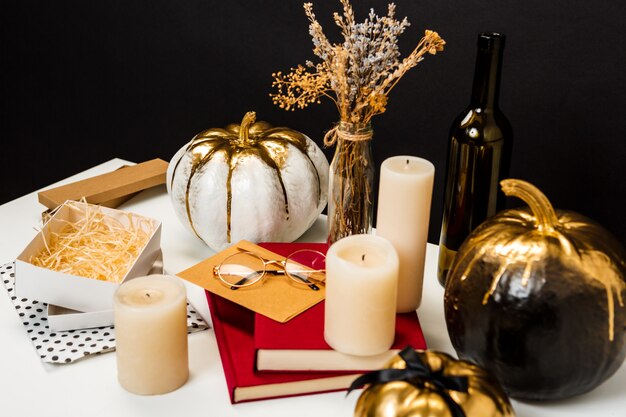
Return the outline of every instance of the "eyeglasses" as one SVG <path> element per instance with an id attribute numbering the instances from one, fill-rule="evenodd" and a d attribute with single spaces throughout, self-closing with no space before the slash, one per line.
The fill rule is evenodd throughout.
<path id="1" fill-rule="evenodd" d="M 239 249 L 241 251 L 226 258 L 218 265 L 213 268 L 213 273 L 227 286 L 232 290 L 252 285 L 260 281 L 266 274 L 285 275 L 295 283 L 308 286 L 312 290 L 319 291 L 319 285 L 323 286 L 325 281 L 325 255 L 319 251 L 305 249 L 296 251 L 286 257 L 284 261 L 266 259 L 255 253 L 247 250 Z M 280 270 L 268 269 L 268 266 L 280 267 Z"/>

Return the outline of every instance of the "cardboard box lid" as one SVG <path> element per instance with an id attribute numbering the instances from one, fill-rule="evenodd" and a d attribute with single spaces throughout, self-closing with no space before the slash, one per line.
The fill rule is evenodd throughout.
<path id="1" fill-rule="evenodd" d="M 115 171 L 54 188 L 42 191 L 38 193 L 39 202 L 50 209 L 56 208 L 67 200 L 79 200 L 84 197 L 88 203 L 97 204 L 109 207 L 116 207 L 136 193 L 142 190 L 165 183 L 168 163 L 160 159 L 154 159 L 136 165 L 123 167 Z"/>

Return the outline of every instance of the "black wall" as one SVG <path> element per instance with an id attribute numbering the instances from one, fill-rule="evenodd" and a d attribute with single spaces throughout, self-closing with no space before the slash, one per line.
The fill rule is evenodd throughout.
<path id="1" fill-rule="evenodd" d="M 285 112 L 271 104 L 271 73 L 314 59 L 301 0 L 52 1 L 2 1 L 1 10 L 1 173 L 0 202 L 5 202 L 116 156 L 138 162 L 156 157 L 168 159 L 198 131 L 239 121 L 247 110 L 256 110 L 260 119 L 300 130 L 321 144 L 322 135 L 338 118 L 331 102 L 294 112 Z M 453 118 L 468 104 L 473 72 L 477 32 L 487 30 L 502 31 L 507 35 L 500 106 L 513 124 L 515 137 L 511 176 L 530 180 L 543 190 L 557 207 L 578 211 L 600 222 L 625 243 L 626 169 L 626 3 L 613 0 L 562 1 L 518 0 L 396 0 L 399 17 L 407 16 L 412 24 L 400 43 L 405 54 L 411 51 L 426 27 L 438 31 L 447 42 L 446 50 L 410 71 L 391 94 L 387 112 L 374 118 L 374 154 L 378 164 L 391 154 L 414 154 L 431 160 L 437 169 L 429 240 L 436 243 L 440 224 L 448 128 Z M 331 37 L 336 33 L 331 22 L 331 11 L 340 10 L 339 1 L 317 0 L 313 7 Z M 386 13 L 386 0 L 354 1 L 359 21 L 371 6 L 380 14 Z"/>

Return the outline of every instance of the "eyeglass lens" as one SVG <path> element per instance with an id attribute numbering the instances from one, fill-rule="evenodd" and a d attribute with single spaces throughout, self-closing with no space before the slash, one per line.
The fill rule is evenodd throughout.
<path id="1" fill-rule="evenodd" d="M 220 265 L 219 272 L 220 279 L 227 284 L 236 287 L 251 285 L 258 281 L 262 276 L 265 269 L 265 265 L 262 259 L 250 253 L 238 253 L 229 257 Z"/>
<path id="2" fill-rule="evenodd" d="M 302 250 L 293 253 L 286 259 L 285 268 L 286 274 L 295 281 L 305 284 L 309 284 L 311 282 L 317 283 L 324 282 L 325 278 L 325 256 L 322 254 L 315 251 L 307 250 Z"/>

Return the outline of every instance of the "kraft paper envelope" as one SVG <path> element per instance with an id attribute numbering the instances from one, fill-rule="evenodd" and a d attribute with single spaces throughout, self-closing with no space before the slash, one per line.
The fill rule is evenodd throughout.
<path id="1" fill-rule="evenodd" d="M 324 299 L 326 290 L 321 285 L 319 290 L 315 291 L 306 286 L 293 283 L 291 279 L 283 275 L 267 274 L 261 281 L 249 286 L 233 290 L 222 282 L 213 272 L 213 268 L 218 265 L 227 257 L 238 252 L 238 248 L 253 252 L 268 260 L 284 260 L 285 258 L 252 243 L 247 241 L 241 241 L 229 248 L 177 274 L 180 277 L 222 297 L 279 322 L 283 323 L 296 316 Z M 268 270 L 276 269 L 275 265 L 267 265 Z"/>

